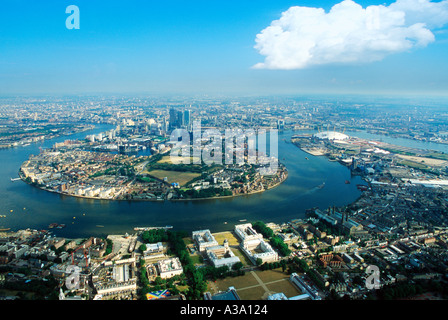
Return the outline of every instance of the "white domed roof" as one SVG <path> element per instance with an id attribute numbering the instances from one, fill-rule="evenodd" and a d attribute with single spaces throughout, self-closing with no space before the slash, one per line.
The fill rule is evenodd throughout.
<path id="1" fill-rule="evenodd" d="M 320 132 L 314 135 L 316 137 L 320 139 L 337 140 L 345 140 L 349 138 L 350 137 L 342 133 L 333 131 L 326 131 L 324 132 Z"/>

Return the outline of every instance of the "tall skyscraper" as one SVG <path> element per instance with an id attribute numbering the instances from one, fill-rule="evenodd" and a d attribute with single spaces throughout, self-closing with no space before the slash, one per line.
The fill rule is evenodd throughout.
<path id="1" fill-rule="evenodd" d="M 182 128 L 184 126 L 184 122 L 183 113 L 180 109 L 178 112 L 177 110 L 177 128 Z"/>
<path id="2" fill-rule="evenodd" d="M 183 110 L 185 111 L 179 110 L 174 109 L 176 108 L 171 108 L 170 111 L 170 116 L 169 125 L 171 130 L 178 128 L 188 128 L 191 123 L 191 111 L 189 110 Z"/>
<path id="3" fill-rule="evenodd" d="M 183 125 L 188 128 L 190 126 L 191 120 L 191 111 L 189 109 L 185 109 L 187 110 L 184 110 L 183 115 Z"/>
<path id="4" fill-rule="evenodd" d="M 277 122 L 277 129 L 280 130 L 284 130 L 285 122 L 283 119 L 278 119 Z"/>
<path id="5" fill-rule="evenodd" d="M 179 126 L 178 112 L 175 108 L 171 108 L 169 114 L 170 114 L 169 121 L 169 126 L 170 130 L 172 130 L 178 128 Z"/>

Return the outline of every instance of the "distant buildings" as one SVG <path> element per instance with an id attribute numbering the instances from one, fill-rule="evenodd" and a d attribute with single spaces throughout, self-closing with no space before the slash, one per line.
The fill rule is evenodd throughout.
<path id="1" fill-rule="evenodd" d="M 328 254 L 324 254 L 319 257 L 319 261 L 324 268 L 326 268 L 328 265 L 333 268 L 339 268 L 342 266 L 343 260 L 339 255 Z"/>
<path id="2" fill-rule="evenodd" d="M 284 130 L 285 126 L 285 121 L 281 119 L 278 119 L 277 122 L 277 130 Z"/>
<path id="3" fill-rule="evenodd" d="M 169 129 L 172 130 L 182 128 L 189 128 L 191 123 L 191 110 L 187 109 L 182 111 L 174 108 L 171 108 L 169 112 Z"/>
<path id="4" fill-rule="evenodd" d="M 338 226 L 342 232 L 347 234 L 352 235 L 358 234 L 357 235 L 367 234 L 367 232 L 363 230 L 363 225 L 349 218 L 347 213 L 341 212 L 343 213 L 336 212 L 334 208 L 329 208 L 327 213 L 325 213 L 318 209 L 314 211 L 315 215 L 320 219 L 333 226 Z"/>
<path id="5" fill-rule="evenodd" d="M 320 132 L 314 135 L 316 138 L 324 140 L 346 140 L 350 137 L 342 133 L 333 131 L 323 131 L 325 132 Z"/>
<path id="6" fill-rule="evenodd" d="M 188 128 L 190 127 L 191 123 L 191 110 L 187 109 L 188 110 L 184 110 L 183 115 L 183 124 Z"/>

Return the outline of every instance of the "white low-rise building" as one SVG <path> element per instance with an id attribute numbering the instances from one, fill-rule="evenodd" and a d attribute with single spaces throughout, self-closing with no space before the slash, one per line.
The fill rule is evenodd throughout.
<path id="1" fill-rule="evenodd" d="M 196 244 L 199 251 L 201 252 L 205 251 L 207 247 L 213 247 L 218 245 L 218 243 L 213 236 L 210 231 L 211 230 L 201 230 L 199 231 L 193 231 L 192 233 L 192 237 Z"/>
<path id="2" fill-rule="evenodd" d="M 254 231 L 252 224 L 249 223 L 245 224 L 235 225 L 235 232 L 244 244 L 244 242 L 246 242 L 262 240 L 264 235 L 257 233 L 255 229 Z"/>
<path id="3" fill-rule="evenodd" d="M 119 283 L 114 283 L 116 282 L 110 283 L 102 284 L 95 287 L 97 291 L 97 295 L 101 296 L 105 296 L 109 295 L 116 294 L 131 292 L 136 292 L 137 288 L 137 284 L 136 280 L 132 280 L 132 281 L 123 282 Z"/>
<path id="4" fill-rule="evenodd" d="M 164 252 L 164 247 L 162 243 L 163 242 L 157 242 L 159 243 L 146 244 L 146 248 L 147 248 L 143 253 L 143 257 L 146 259 L 151 259 L 159 257 L 163 257 L 164 255 L 163 250 Z"/>
<path id="5" fill-rule="evenodd" d="M 229 247 L 227 239 L 225 240 L 223 246 L 215 246 L 206 248 L 206 252 L 207 256 L 214 267 L 218 268 L 224 266 L 231 268 L 235 263 L 241 262 L 239 258 L 235 255 Z"/>
<path id="6" fill-rule="evenodd" d="M 159 273 L 159 276 L 163 279 L 172 277 L 183 273 L 183 268 L 180 261 L 178 257 L 174 257 L 176 258 L 173 258 L 162 260 L 157 263 L 157 269 Z"/>

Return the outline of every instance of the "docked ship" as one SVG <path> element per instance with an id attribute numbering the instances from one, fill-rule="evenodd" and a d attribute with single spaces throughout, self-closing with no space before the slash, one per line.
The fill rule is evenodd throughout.
<path id="1" fill-rule="evenodd" d="M 164 229 L 166 230 L 171 229 L 174 227 L 170 225 L 168 225 L 164 227 L 136 227 L 135 226 L 134 231 L 144 231 L 160 229 Z"/>
<path id="2" fill-rule="evenodd" d="M 65 227 L 65 224 L 52 223 L 47 227 L 51 229 L 55 228 L 60 229 L 61 229 Z"/>
<path id="3" fill-rule="evenodd" d="M 362 185 L 358 184 L 357 187 L 360 191 L 366 191 L 370 188 L 368 186 L 364 185 Z"/>

